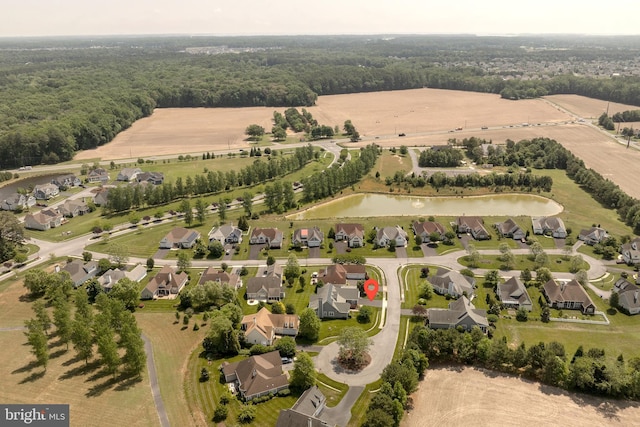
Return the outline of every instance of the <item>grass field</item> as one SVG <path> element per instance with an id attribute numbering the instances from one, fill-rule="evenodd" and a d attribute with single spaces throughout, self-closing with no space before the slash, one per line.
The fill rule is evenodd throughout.
<path id="1" fill-rule="evenodd" d="M 111 426 L 116 418 L 121 425 L 142 426 L 158 426 L 159 422 L 149 385 L 148 376 L 145 371 L 141 381 L 132 381 L 120 380 L 114 383 L 110 376 L 104 374 L 94 362 L 88 365 L 75 359 L 75 352 L 56 345 L 57 338 L 50 338 L 50 359 L 46 372 L 33 365 L 34 357 L 30 353 L 22 330 L 0 331 L 0 373 L 3 385 L 0 389 L 0 401 L 7 403 L 38 403 L 42 404 L 61 403 L 69 404 L 72 425 L 95 426 Z M 5 285 L 0 302 L 0 328 L 23 326 L 24 321 L 32 317 L 31 303 L 23 297 L 26 293 L 21 280 L 15 280 Z"/>
<path id="2" fill-rule="evenodd" d="M 544 266 L 554 272 L 570 272 L 570 261 L 563 255 L 548 255 L 549 262 Z M 481 255 L 477 268 L 502 270 L 503 262 L 498 259 L 499 255 Z M 515 268 L 512 270 L 521 270 L 528 269 L 532 271 L 536 269 L 536 265 L 534 260 L 530 259 L 529 255 L 515 255 Z M 465 266 L 469 266 L 469 262 L 466 255 L 458 259 L 459 263 Z M 583 262 L 582 269 L 588 270 L 589 266 L 587 262 Z"/>

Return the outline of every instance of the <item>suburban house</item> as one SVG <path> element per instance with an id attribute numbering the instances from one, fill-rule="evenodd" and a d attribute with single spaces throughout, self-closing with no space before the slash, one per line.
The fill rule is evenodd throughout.
<path id="1" fill-rule="evenodd" d="M 640 263 L 640 237 L 637 237 L 627 243 L 621 245 L 620 251 L 622 258 L 628 265 L 632 265 Z"/>
<path id="2" fill-rule="evenodd" d="M 441 295 L 450 295 L 453 297 L 459 297 L 465 295 L 468 297 L 474 295 L 475 282 L 474 278 L 463 275 L 459 272 L 442 268 L 438 268 L 435 274 L 427 279 L 432 285 L 435 292 Z"/>
<path id="3" fill-rule="evenodd" d="M 262 307 L 257 313 L 244 316 L 241 323 L 241 328 L 244 332 L 246 342 L 252 344 L 272 345 L 277 335 L 295 337 L 298 333 L 300 320 L 298 315 L 292 314 L 272 314 L 266 307 Z"/>
<path id="4" fill-rule="evenodd" d="M 476 326 L 486 333 L 489 325 L 487 318 L 486 310 L 476 309 L 466 296 L 462 297 L 449 303 L 449 309 L 435 308 L 431 308 L 427 309 L 427 324 L 430 329 L 446 329 L 461 328 L 467 331 L 471 331 Z"/>
<path id="5" fill-rule="evenodd" d="M 317 294 L 311 294 L 310 299 L 309 308 L 315 310 L 319 319 L 347 319 L 350 315 L 350 310 L 355 309 L 357 306 L 359 295 L 359 291 L 357 287 L 353 286 L 341 286 L 330 284 L 326 284 L 317 290 Z"/>
<path id="6" fill-rule="evenodd" d="M 89 172 L 87 176 L 87 182 L 92 183 L 101 183 L 103 184 L 109 181 L 109 175 L 107 171 L 103 168 L 97 168 L 90 171 Z"/>
<path id="7" fill-rule="evenodd" d="M 581 310 L 583 314 L 593 314 L 595 311 L 595 306 L 589 296 L 580 283 L 574 279 L 568 282 L 564 282 L 557 283 L 553 278 L 543 285 L 543 292 L 547 301 L 553 308 L 560 309 L 568 309 Z"/>
<path id="8" fill-rule="evenodd" d="M 338 223 L 335 227 L 335 241 L 347 241 L 347 246 L 351 248 L 362 247 L 364 246 L 364 227 L 360 224 L 342 223 Z"/>
<path id="9" fill-rule="evenodd" d="M 292 407 L 288 409 L 281 410 L 275 427 L 335 427 L 335 425 L 322 420 L 319 417 L 326 406 L 326 398 L 317 386 L 314 385 L 303 393 Z"/>
<path id="10" fill-rule="evenodd" d="M 634 315 L 640 313 L 640 287 L 630 282 L 624 278 L 620 278 L 615 283 L 612 291 L 617 293 L 619 297 L 618 306 L 631 315 Z"/>
<path id="11" fill-rule="evenodd" d="M 603 229 L 599 227 L 592 227 L 589 229 L 585 229 L 581 230 L 578 236 L 578 239 L 584 241 L 588 245 L 594 245 L 602 242 L 608 237 L 608 233 Z"/>
<path id="12" fill-rule="evenodd" d="M 377 230 L 376 238 L 376 242 L 377 246 L 381 247 L 385 247 L 389 246 L 391 241 L 394 242 L 396 247 L 406 247 L 408 237 L 406 232 L 399 226 L 393 227 L 384 227 Z"/>
<path id="13" fill-rule="evenodd" d="M 72 218 L 74 217 L 83 215 L 90 212 L 90 208 L 89 207 L 83 198 L 81 199 L 69 199 L 65 200 L 63 204 L 59 206 L 58 210 L 63 216 Z"/>
<path id="14" fill-rule="evenodd" d="M 484 221 L 482 217 L 472 216 L 462 216 L 457 218 L 456 222 L 457 234 L 466 233 L 470 233 L 474 239 L 479 240 L 487 240 L 491 238 L 491 236 L 484 226 Z"/>
<path id="15" fill-rule="evenodd" d="M 99 271 L 98 262 L 94 261 L 85 262 L 79 259 L 75 259 L 66 264 L 61 270 L 69 273 L 74 286 L 76 288 L 82 285 L 83 283 L 97 275 Z"/>
<path id="16" fill-rule="evenodd" d="M 163 184 L 164 180 L 164 174 L 160 172 L 142 172 L 135 175 L 135 180 L 139 183 L 145 182 L 151 184 L 155 185 L 159 185 Z"/>
<path id="17" fill-rule="evenodd" d="M 156 299 L 162 297 L 176 296 L 187 283 L 188 279 L 187 272 L 176 273 L 170 266 L 164 266 L 148 283 L 141 293 L 141 299 Z"/>
<path id="18" fill-rule="evenodd" d="M 73 187 L 81 185 L 81 180 L 72 174 L 65 174 L 67 175 L 62 175 L 55 178 L 50 182 L 60 188 L 61 187 Z"/>
<path id="19" fill-rule="evenodd" d="M 259 228 L 255 227 L 251 234 L 249 243 L 253 245 L 254 244 L 267 244 L 271 248 L 281 248 L 283 241 L 283 232 L 275 228 Z"/>
<path id="20" fill-rule="evenodd" d="M 360 264 L 331 264 L 323 270 L 321 270 L 318 276 L 318 280 L 325 284 L 330 284 L 343 285 L 347 284 L 347 280 L 365 280 L 368 278 L 365 266 Z"/>
<path id="21" fill-rule="evenodd" d="M 543 235 L 550 235 L 555 238 L 566 238 L 567 234 L 566 229 L 562 220 L 562 219 L 555 217 L 540 217 L 536 218 L 532 217 L 532 226 L 534 234 Z"/>
<path id="22" fill-rule="evenodd" d="M 525 286 L 519 278 L 515 276 L 513 276 L 505 282 L 497 284 L 497 294 L 502 304 L 510 308 L 518 308 L 522 307 L 529 311 L 533 309 L 532 301 Z"/>
<path id="23" fill-rule="evenodd" d="M 317 226 L 312 228 L 304 228 L 295 230 L 293 235 L 292 242 L 293 246 L 310 247 L 308 248 L 318 247 L 322 244 L 324 237 L 323 233 Z"/>
<path id="24" fill-rule="evenodd" d="M 159 245 L 160 249 L 173 249 L 171 248 L 185 249 L 192 248 L 195 244 L 196 240 L 200 238 L 200 233 L 195 230 L 190 230 L 183 227 L 175 227 L 161 240 Z"/>
<path id="25" fill-rule="evenodd" d="M 254 300 L 268 302 L 273 302 L 282 300 L 285 296 L 284 288 L 282 286 L 282 267 L 273 264 L 268 268 L 265 276 L 249 278 L 246 287 L 246 296 L 248 300 Z"/>
<path id="26" fill-rule="evenodd" d="M 60 226 L 62 222 L 63 217 L 57 210 L 49 209 L 44 209 L 37 213 L 33 214 L 27 214 L 24 220 L 25 228 L 39 230 L 43 231 Z"/>
<path id="27" fill-rule="evenodd" d="M 93 201 L 96 206 L 103 206 L 107 204 L 108 198 L 108 194 L 110 190 L 110 188 L 99 188 L 94 197 Z"/>
<path id="28" fill-rule="evenodd" d="M 496 229 L 501 237 L 507 238 L 511 238 L 515 240 L 522 240 L 526 238 L 526 233 L 510 218 L 503 222 L 495 224 Z"/>
<path id="29" fill-rule="evenodd" d="M 108 269 L 103 275 L 98 278 L 98 282 L 105 292 L 109 292 L 116 283 L 122 279 L 126 278 L 134 282 L 139 283 L 147 274 L 147 269 L 142 265 L 138 264 L 130 271 L 118 269 Z"/>
<path id="30" fill-rule="evenodd" d="M 210 231 L 208 235 L 209 242 L 216 240 L 222 243 L 223 245 L 228 243 L 231 244 L 237 244 L 242 242 L 242 230 L 235 226 L 230 224 L 226 224 L 218 227 L 213 227 Z"/>
<path id="31" fill-rule="evenodd" d="M 233 363 L 223 362 L 220 368 L 224 377 L 226 383 L 234 382 L 242 399 L 247 401 L 262 396 L 277 392 L 288 388 L 289 384 L 288 377 L 282 371 L 282 361 L 278 350 L 263 354 L 252 356 L 247 359 Z"/>
<path id="32" fill-rule="evenodd" d="M 198 284 L 202 285 L 207 282 L 211 281 L 230 286 L 235 289 L 236 289 L 242 286 L 242 281 L 238 275 L 229 273 L 219 270 L 214 267 L 208 267 L 202 274 L 199 280 Z"/>
<path id="33" fill-rule="evenodd" d="M 58 195 L 59 193 L 59 188 L 54 184 L 49 183 L 47 184 L 37 185 L 34 187 L 33 194 L 36 200 L 48 200 Z"/>
<path id="34" fill-rule="evenodd" d="M 12 211 L 28 209 L 36 204 L 36 199 L 31 195 L 25 195 L 17 193 L 14 193 L 5 199 L 0 203 L 0 209 Z"/>
<path id="35" fill-rule="evenodd" d="M 137 175 L 143 172 L 141 170 L 140 168 L 124 168 L 122 169 L 121 169 L 117 176 L 117 181 L 124 181 L 129 182 L 135 179 L 136 179 Z"/>
<path id="36" fill-rule="evenodd" d="M 437 222 L 429 221 L 420 222 L 418 221 L 414 221 L 412 227 L 415 236 L 420 236 L 423 243 L 429 243 L 431 234 L 436 233 L 440 234 L 438 240 L 444 240 L 446 232 L 446 228 Z"/>

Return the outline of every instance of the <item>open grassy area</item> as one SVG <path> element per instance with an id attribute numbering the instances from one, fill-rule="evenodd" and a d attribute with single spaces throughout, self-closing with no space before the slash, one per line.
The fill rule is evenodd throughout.
<path id="1" fill-rule="evenodd" d="M 570 260 L 563 255 L 548 255 L 549 262 L 545 266 L 553 272 L 570 272 Z M 477 268 L 488 269 L 502 269 L 504 263 L 498 259 L 499 255 L 481 255 Z M 529 255 L 515 255 L 515 266 L 512 270 L 523 270 L 526 268 L 530 270 L 536 269 L 536 265 Z M 459 263 L 465 266 L 469 266 L 468 256 L 464 256 L 458 259 Z M 588 271 L 589 265 L 583 261 L 582 268 Z"/>
<path id="2" fill-rule="evenodd" d="M 369 336 L 372 336 L 376 334 L 380 331 L 377 326 L 377 322 L 379 319 L 380 308 L 372 307 L 372 312 L 371 321 L 367 323 L 360 323 L 356 318 L 358 313 L 352 313 L 352 317 L 348 319 L 344 319 L 322 320 L 319 335 L 318 344 L 325 345 L 336 340 L 342 330 L 347 327 L 357 327 L 367 331 Z"/>
<path id="3" fill-rule="evenodd" d="M 380 179 L 384 182 L 385 177 L 393 177 L 396 172 L 400 172 L 409 173 L 412 169 L 412 161 L 408 154 L 406 155 L 401 155 L 398 150 L 395 154 L 388 150 L 383 150 L 382 154 L 378 159 L 376 164 L 369 173 L 369 176 L 374 177 L 378 172 Z"/>
<path id="4" fill-rule="evenodd" d="M 333 407 L 337 405 L 348 390 L 349 388 L 346 384 L 338 382 L 321 373 L 317 373 L 316 381 L 317 385 L 321 390 L 327 399 L 326 401 L 328 407 Z"/>
<path id="5" fill-rule="evenodd" d="M 112 380 L 111 375 L 105 375 L 101 368 L 92 361 L 87 365 L 81 360 L 76 360 L 74 350 L 57 345 L 57 338 L 49 337 L 50 357 L 46 372 L 33 364 L 35 358 L 29 351 L 23 331 L 19 330 L 0 331 L 0 373 L 3 379 L 3 385 L 0 389 L 0 400 L 5 403 L 40 404 L 60 403 L 70 405 L 70 415 L 74 425 L 99 426 L 111 426 L 115 418 L 125 425 L 138 426 L 157 426 L 159 422 L 150 390 L 148 376 L 145 371 L 141 380 Z M 25 298 L 26 292 L 20 278 L 3 283 L 0 301 L 0 328 L 15 327 L 22 326 L 25 320 L 33 317 L 30 301 Z"/>

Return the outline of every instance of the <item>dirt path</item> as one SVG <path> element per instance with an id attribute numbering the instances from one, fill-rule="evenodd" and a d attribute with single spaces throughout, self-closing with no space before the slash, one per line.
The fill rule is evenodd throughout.
<path id="1" fill-rule="evenodd" d="M 582 427 L 586 425 L 597 426 L 625 426 L 638 425 L 640 421 L 640 405 L 636 402 L 605 400 L 581 394 L 572 394 L 560 389 L 506 375 L 470 368 L 439 368 L 427 370 L 424 380 L 420 383 L 419 390 L 412 395 L 414 408 L 401 423 L 401 427 L 418 427 L 437 426 L 460 427 L 493 425 L 498 426 L 523 426 L 534 425 L 545 426 Z"/>

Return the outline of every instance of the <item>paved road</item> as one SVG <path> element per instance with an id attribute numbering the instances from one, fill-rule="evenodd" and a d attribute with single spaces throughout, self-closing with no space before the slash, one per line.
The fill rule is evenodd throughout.
<path id="1" fill-rule="evenodd" d="M 170 427 L 168 416 L 161 396 L 153 354 L 153 348 L 150 340 L 143 333 L 142 338 L 144 341 L 144 345 L 146 356 L 146 362 L 150 380 L 151 390 L 158 415 L 162 427 Z"/>
<path id="2" fill-rule="evenodd" d="M 351 409 L 361 394 L 364 390 L 364 386 L 354 386 L 349 388 L 349 389 L 337 406 L 330 408 L 326 408 L 321 412 L 320 417 L 322 420 L 327 422 L 331 425 L 335 425 L 343 427 L 347 425 L 351 417 Z"/>

